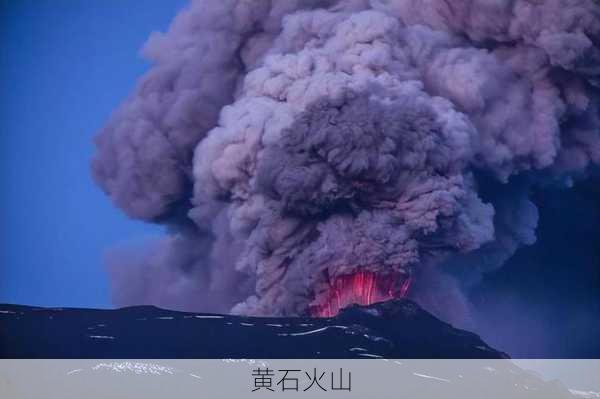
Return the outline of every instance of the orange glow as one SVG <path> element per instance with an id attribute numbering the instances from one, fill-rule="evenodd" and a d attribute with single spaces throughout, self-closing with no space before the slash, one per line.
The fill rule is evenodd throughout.
<path id="1" fill-rule="evenodd" d="M 410 286 L 411 279 L 402 275 L 391 275 L 381 276 L 369 271 L 361 271 L 354 274 L 339 276 L 331 286 L 325 298 L 319 299 L 319 304 L 313 305 L 310 309 L 311 315 L 315 317 L 333 317 L 342 309 L 351 304 L 367 305 L 392 299 L 406 296 Z"/>

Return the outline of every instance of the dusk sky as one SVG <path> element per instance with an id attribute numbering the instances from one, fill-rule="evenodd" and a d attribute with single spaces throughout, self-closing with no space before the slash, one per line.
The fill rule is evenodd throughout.
<path id="1" fill-rule="evenodd" d="M 88 167 L 93 151 L 93 136 L 132 89 L 137 79 L 149 66 L 137 52 L 153 30 L 165 30 L 175 14 L 186 2 L 182 0 L 143 2 L 118 0 L 96 1 L 62 0 L 1 0 L 0 5 L 0 47 L 4 50 L 0 62 L 0 129 L 1 195 L 0 302 L 53 306 L 110 307 L 108 284 L 102 261 L 105 251 L 116 244 L 158 233 L 160 228 L 129 219 L 118 210 L 92 181 Z"/>

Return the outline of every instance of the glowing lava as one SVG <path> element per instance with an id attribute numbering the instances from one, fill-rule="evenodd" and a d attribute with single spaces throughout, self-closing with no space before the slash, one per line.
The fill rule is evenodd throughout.
<path id="1" fill-rule="evenodd" d="M 411 280 L 409 276 L 401 274 L 379 275 L 373 272 L 367 271 L 361 271 L 354 274 L 340 276 L 336 278 L 325 296 L 320 298 L 314 302 L 309 311 L 313 317 L 330 317 L 334 316 L 342 309 L 351 304 L 367 305 L 392 299 L 406 296 L 410 287 Z"/>

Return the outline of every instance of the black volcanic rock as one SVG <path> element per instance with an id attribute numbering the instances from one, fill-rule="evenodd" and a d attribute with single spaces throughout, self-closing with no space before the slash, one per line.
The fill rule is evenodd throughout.
<path id="1" fill-rule="evenodd" d="M 263 318 L 176 312 L 149 306 L 130 307 L 113 310 L 75 309 L 56 309 L 11 305 L 0 305 L 0 358 L 7 358 L 272 358 L 483 358 L 487 359 L 506 358 L 505 354 L 489 347 L 475 334 L 457 329 L 437 319 L 409 300 L 395 300 L 363 307 L 356 305 L 345 309 L 334 318 Z"/>

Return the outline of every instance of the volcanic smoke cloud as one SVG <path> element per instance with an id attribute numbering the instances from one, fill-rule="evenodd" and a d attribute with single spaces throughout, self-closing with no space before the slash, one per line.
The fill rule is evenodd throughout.
<path id="1" fill-rule="evenodd" d="M 534 243 L 538 209 L 528 198 L 531 187 L 569 185 L 600 161 L 600 4 L 592 0 L 387 0 L 307 1 L 199 0 L 179 14 L 166 34 L 153 33 L 142 52 L 154 65 L 96 138 L 97 151 L 92 166 L 94 178 L 119 207 L 132 217 L 169 226 L 166 239 L 139 250 L 115 250 L 109 258 L 117 304 L 151 303 L 165 307 L 265 315 L 333 314 L 342 305 L 409 295 L 428 309 L 451 320 L 463 318 L 468 309 L 452 270 L 462 268 L 467 280 L 498 267 L 521 245 Z"/>

